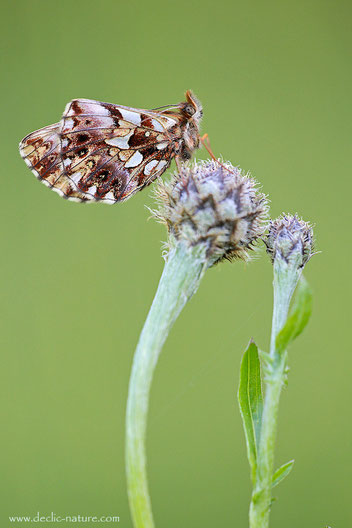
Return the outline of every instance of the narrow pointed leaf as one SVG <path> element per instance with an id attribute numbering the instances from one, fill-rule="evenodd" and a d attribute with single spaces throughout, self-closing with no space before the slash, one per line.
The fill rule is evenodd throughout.
<path id="1" fill-rule="evenodd" d="M 258 350 L 256 344 L 252 341 L 248 346 L 242 358 L 240 373 L 240 381 L 238 393 L 238 398 L 246 439 L 248 457 L 252 472 L 252 479 L 254 479 L 257 463 L 257 449 L 259 444 L 262 413 L 263 401 L 261 383 L 261 374 Z"/>
<path id="2" fill-rule="evenodd" d="M 294 339 L 303 331 L 309 320 L 312 308 L 312 292 L 306 280 L 302 277 L 299 283 L 293 306 L 284 326 L 276 337 L 276 345 L 277 351 L 280 355 Z"/>
<path id="3" fill-rule="evenodd" d="M 273 476 L 272 482 L 272 486 L 273 488 L 279 484 L 290 472 L 292 469 L 294 462 L 294 460 L 292 460 L 287 463 L 283 465 L 279 468 L 276 471 Z"/>

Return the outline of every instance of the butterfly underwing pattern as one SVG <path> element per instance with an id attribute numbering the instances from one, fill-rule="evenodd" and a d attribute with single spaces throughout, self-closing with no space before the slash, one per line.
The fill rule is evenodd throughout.
<path id="1" fill-rule="evenodd" d="M 20 143 L 20 153 L 28 166 L 39 180 L 65 198 L 78 202 L 97 201 L 112 204 L 123 201 L 151 183 L 169 167 L 174 157 L 177 165 L 191 158 L 193 151 L 198 148 L 200 143 L 199 128 L 202 112 L 202 106 L 189 89 L 185 95 L 186 101 L 178 104 L 151 110 L 138 109 L 86 99 L 76 99 L 67 104 L 61 120 L 57 123 L 45 127 L 26 136 Z"/>

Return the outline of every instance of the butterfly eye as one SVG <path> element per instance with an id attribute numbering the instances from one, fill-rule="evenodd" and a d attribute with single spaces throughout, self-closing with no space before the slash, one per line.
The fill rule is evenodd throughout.
<path id="1" fill-rule="evenodd" d="M 194 107 L 191 105 L 190 104 L 186 104 L 184 108 L 184 113 L 185 113 L 190 116 L 194 115 L 195 111 Z"/>

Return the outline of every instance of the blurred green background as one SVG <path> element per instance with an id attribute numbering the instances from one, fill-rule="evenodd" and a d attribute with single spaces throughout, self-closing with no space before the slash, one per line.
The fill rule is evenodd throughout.
<path id="1" fill-rule="evenodd" d="M 221 1 L 135 2 L 82 0 L 53 2 L 2 2 L 1 31 L 2 46 L 1 241 L 2 350 L 1 389 L 2 454 L 1 461 L 1 526 L 9 526 L 8 515 L 58 514 L 63 515 L 120 515 L 120 527 L 131 528 L 124 473 L 124 417 L 129 374 L 135 346 L 162 271 L 161 242 L 166 239 L 163 227 L 148 219 L 149 214 L 144 205 L 153 205 L 148 189 L 123 205 L 83 205 L 64 201 L 37 181 L 18 155 L 18 140 L 33 130 L 58 121 L 68 100 L 81 97 L 146 108 L 182 101 L 185 89 L 192 88 L 205 106 L 202 132 L 208 132 L 214 152 L 252 172 L 272 201 L 272 217 L 285 211 L 299 214 L 316 225 L 317 248 L 323 251 L 307 265 L 306 275 L 314 291 L 314 313 L 309 327 L 290 349 L 290 383 L 282 398 L 276 464 L 295 458 L 294 472 L 276 491 L 271 527 L 351 527 L 351 358 L 347 336 L 351 247 L 346 238 L 350 198 L 351 78 L 351 3 L 342 1 Z M 271 265 L 263 251 L 251 264 L 225 263 L 208 272 L 200 288 L 173 328 L 158 366 L 153 387 L 148 436 L 149 474 L 156 525 L 170 528 L 227 526 L 246 527 L 250 485 L 243 432 L 236 400 L 240 358 L 251 335 L 263 349 L 268 343 L 271 314 Z M 204 149 L 196 156 L 206 158 Z"/>

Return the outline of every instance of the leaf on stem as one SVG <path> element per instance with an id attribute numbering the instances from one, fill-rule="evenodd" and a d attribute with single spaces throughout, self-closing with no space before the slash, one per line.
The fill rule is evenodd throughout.
<path id="1" fill-rule="evenodd" d="M 293 306 L 284 326 L 278 334 L 276 340 L 276 349 L 278 354 L 281 354 L 294 339 L 303 331 L 309 320 L 312 309 L 312 292 L 306 280 L 302 277 L 299 283 Z"/>
<path id="2" fill-rule="evenodd" d="M 252 472 L 252 480 L 254 480 L 257 464 L 257 452 L 259 444 L 263 401 L 261 382 L 261 372 L 258 349 L 255 343 L 251 340 L 243 356 L 240 371 L 240 381 L 238 393 L 238 399 L 245 433 L 247 448 L 247 453 Z"/>
<path id="3" fill-rule="evenodd" d="M 291 460 L 276 470 L 273 476 L 272 483 L 272 488 L 273 488 L 279 484 L 291 471 L 295 460 Z"/>

